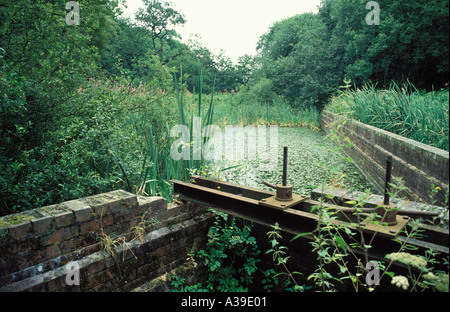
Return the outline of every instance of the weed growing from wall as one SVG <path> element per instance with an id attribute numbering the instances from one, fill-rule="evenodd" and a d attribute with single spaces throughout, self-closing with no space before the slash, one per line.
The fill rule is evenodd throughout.
<path id="1" fill-rule="evenodd" d="M 205 265 L 207 272 L 204 280 L 194 285 L 183 287 L 182 280 L 175 278 L 172 281 L 172 286 L 179 290 L 188 291 L 229 291 L 238 292 L 247 291 L 249 286 L 253 283 L 254 273 L 258 271 L 257 264 L 261 261 L 257 258 L 260 253 L 255 239 L 251 234 L 251 224 L 238 222 L 238 219 L 221 212 L 215 211 L 215 219 L 208 233 L 208 241 L 204 249 L 199 250 L 195 255 L 191 254 L 191 258 Z"/>

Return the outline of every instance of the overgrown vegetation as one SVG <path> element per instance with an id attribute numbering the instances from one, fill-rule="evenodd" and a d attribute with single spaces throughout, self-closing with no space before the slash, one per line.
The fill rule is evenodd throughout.
<path id="1" fill-rule="evenodd" d="M 216 96 L 215 121 L 219 126 L 234 125 L 264 125 L 268 126 L 273 125 L 277 125 L 283 127 L 306 127 L 318 132 L 320 126 L 320 111 L 313 106 L 306 108 L 295 108 L 280 96 L 274 96 L 271 103 L 266 102 L 259 98 L 258 94 L 251 90 L 243 90 L 236 94 L 230 92 Z"/>
<path id="2" fill-rule="evenodd" d="M 420 292 L 427 291 L 448 292 L 448 274 L 449 266 L 448 259 L 432 249 L 428 249 L 422 254 L 418 254 L 418 248 L 408 241 L 424 239 L 419 223 L 424 220 L 414 219 L 401 232 L 403 240 L 391 239 L 399 245 L 397 251 L 386 254 L 384 260 L 371 259 L 370 252 L 376 242 L 377 236 L 382 235 L 377 230 L 368 236 L 364 236 L 365 220 L 381 228 L 384 215 L 362 212 L 371 193 L 369 189 L 355 200 L 345 204 L 353 206 L 354 212 L 350 214 L 342 213 L 337 209 L 334 195 L 324 193 L 326 183 L 322 183 L 322 196 L 319 200 L 319 205 L 311 207 L 310 212 L 318 215 L 316 228 L 311 232 L 302 233 L 293 237 L 290 241 L 307 238 L 310 249 L 302 254 L 302 259 L 309 257 L 305 255 L 308 251 L 317 259 L 310 273 L 294 271 L 295 265 L 290 263 L 289 245 L 282 245 L 283 231 L 276 222 L 266 234 L 269 247 L 264 253 L 251 235 L 252 228 L 247 222 L 241 227 L 236 226 L 236 218 L 214 211 L 216 219 L 208 235 L 209 239 L 204 249 L 190 254 L 188 261 L 195 261 L 206 268 L 205 278 L 193 285 L 186 285 L 184 279 L 173 276 L 171 283 L 174 291 L 301 291 L 338 291 L 344 289 L 357 292 L 372 291 L 391 285 L 403 291 Z M 391 200 L 400 199 L 400 194 L 406 189 L 402 178 L 396 178 L 390 185 L 389 193 Z M 234 255 L 247 248 L 247 243 L 252 245 L 251 251 L 247 251 L 249 263 L 235 260 Z M 407 275 L 403 275 L 393 267 L 399 263 L 406 265 Z M 333 151 L 337 152 L 353 145 L 348 139 L 340 145 Z M 267 268 L 267 259 L 262 258 L 264 254 L 269 255 L 273 263 Z M 432 185 L 430 191 L 430 199 L 439 191 Z M 340 168 L 331 166 L 327 168 L 331 174 Z M 430 220 L 433 224 L 438 220 Z"/>
<path id="3" fill-rule="evenodd" d="M 187 179 L 190 173 L 211 170 L 203 160 L 175 160 L 169 155 L 173 139 L 169 132 L 174 124 L 186 126 L 192 134 L 194 117 L 202 117 L 202 127 L 212 123 L 220 125 L 273 125 L 318 129 L 320 111 L 332 96 L 328 109 L 434 146 L 448 150 L 448 88 L 448 63 L 448 1 L 378 1 L 382 9 L 382 22 L 378 27 L 365 24 L 366 0 L 324 0 L 317 14 L 308 13 L 287 18 L 275 23 L 260 37 L 257 56 L 243 55 L 235 65 L 225 54 L 215 55 L 197 42 L 183 43 L 173 28 L 186 22 L 185 17 L 167 1 L 145 0 L 134 21 L 123 17 L 120 7 L 126 0 L 80 0 L 81 25 L 67 25 L 66 0 L 0 0 L 0 215 L 26 210 L 117 189 L 150 196 L 159 195 L 169 198 L 172 191 L 170 179 Z M 207 278 L 189 290 L 270 290 L 278 286 L 286 290 L 303 291 L 310 289 L 295 279 L 301 275 L 290 271 L 288 249 L 279 243 L 280 234 L 276 224 L 267 236 L 272 248 L 266 251 L 281 271 L 259 267 L 261 253 L 250 231 L 252 225 L 239 223 L 236 219 L 219 214 L 210 232 L 207 247 L 192 257 L 209 265 Z M 357 291 L 363 283 L 361 277 L 362 267 L 349 268 L 345 260 L 351 256 L 350 247 L 368 250 L 370 242 L 357 241 L 353 247 L 343 240 L 333 222 L 335 215 L 325 205 L 316 208 L 321 218 L 312 245 L 319 258 L 320 265 L 309 280 L 320 290 L 334 289 L 332 284 L 349 278 Z M 410 270 L 407 277 L 393 279 L 394 283 L 406 288 L 405 278 L 413 290 L 448 288 L 448 272 L 436 272 L 421 265 L 421 272 Z M 110 253 L 119 244 L 127 244 L 123 239 L 102 234 L 99 238 L 102 247 Z M 133 229 L 136 238 L 143 238 L 145 225 L 144 220 Z M 328 269 L 330 263 L 337 264 L 342 274 L 333 277 Z M 340 184 L 344 173 L 331 171 L 333 183 Z M 338 93 L 341 81 L 351 81 L 355 84 Z M 402 245 L 392 259 L 400 260 L 407 246 Z M 424 255 L 427 265 L 432 265 L 435 253 Z M 174 286 L 183 287 L 182 281 L 174 282 Z M 386 263 L 384 275 L 390 274 Z M 262 284 L 255 285 L 256 275 Z"/>
<path id="4" fill-rule="evenodd" d="M 253 275 L 258 269 L 257 263 L 261 261 L 257 257 L 260 252 L 257 247 L 256 240 L 250 233 L 251 225 L 241 220 L 239 224 L 236 218 L 216 211 L 216 217 L 214 223 L 210 228 L 208 234 L 208 241 L 205 248 L 193 255 L 194 259 L 203 263 L 207 268 L 207 273 L 205 279 L 197 284 L 178 289 L 185 291 L 246 291 L 253 282 Z M 181 286 L 180 281 L 176 278 L 171 285 Z"/>
<path id="5" fill-rule="evenodd" d="M 316 229 L 310 233 L 302 233 L 293 237 L 289 243 L 306 237 L 311 250 L 304 250 L 303 259 L 316 255 L 316 266 L 310 274 L 293 270 L 296 266 L 289 261 L 291 256 L 288 246 L 282 244 L 283 232 L 276 222 L 266 234 L 269 247 L 264 253 L 251 233 L 253 224 L 214 210 L 215 220 L 208 234 L 208 241 L 203 249 L 191 253 L 187 261 L 195 261 L 204 268 L 205 274 L 201 281 L 187 285 L 185 279 L 175 276 L 171 278 L 172 291 L 196 292 L 201 291 L 291 291 L 295 292 L 316 291 L 338 291 L 345 288 L 356 292 L 372 291 L 392 285 L 402 291 L 421 292 L 426 291 L 449 292 L 448 272 L 449 268 L 448 258 L 442 258 L 434 249 L 428 249 L 422 254 L 417 253 L 418 248 L 408 243 L 410 240 L 423 238 L 418 220 L 411 220 L 410 224 L 402 230 L 402 235 L 407 239 L 393 241 L 399 243 L 397 251 L 386 254 L 384 260 L 373 260 L 369 253 L 379 234 L 376 230 L 368 240 L 363 234 L 362 220 L 368 218 L 375 224 L 381 226 L 381 217 L 375 213 L 364 213 L 360 210 L 364 207 L 369 194 L 365 194 L 353 202 L 354 213 L 349 215 L 341 213 L 329 204 L 336 204 L 332 195 L 322 197 L 319 204 L 310 210 L 319 216 Z M 393 266 L 400 263 L 406 267 L 406 277 Z M 403 186 L 392 183 L 393 195 L 399 193 L 395 190 Z M 351 230 L 343 221 L 354 226 Z"/>
<path id="6" fill-rule="evenodd" d="M 306 126 L 317 130 L 320 110 L 346 77 L 360 87 L 369 80 L 375 81 L 377 87 L 384 88 L 393 80 L 400 84 L 408 79 L 421 90 L 440 89 L 448 75 L 448 2 L 397 1 L 394 5 L 381 1 L 383 23 L 378 27 L 365 24 L 365 1 L 323 1 L 317 14 L 308 13 L 291 17 L 276 23 L 260 38 L 258 56 L 243 55 L 235 65 L 225 54 L 215 55 L 197 42 L 183 43 L 173 28 L 186 22 L 183 12 L 177 12 L 170 2 L 147 0 L 134 21 L 123 17 L 120 7 L 126 0 L 80 0 L 81 25 L 66 24 L 66 1 L 22 0 L 13 2 L 1 0 L 0 5 L 0 161 L 0 215 L 25 210 L 120 188 L 143 194 L 165 196 L 171 192 L 167 181 L 172 177 L 183 177 L 187 168 L 200 165 L 196 163 L 175 163 L 168 157 L 169 129 L 181 120 L 178 112 L 182 95 L 186 111 L 185 122 L 198 115 L 197 106 L 206 117 L 208 106 L 201 103 L 198 93 L 216 95 L 215 124 L 277 124 L 283 126 Z M 446 93 L 436 92 L 419 98 L 418 91 L 404 97 L 417 108 L 405 113 L 405 103 L 394 103 L 399 106 L 392 113 L 384 106 L 373 117 L 384 114 L 396 118 L 391 127 L 402 126 L 400 133 L 416 136 L 424 142 L 445 148 L 448 144 L 448 110 L 433 109 L 424 120 L 420 115 L 423 106 L 439 104 Z M 333 99 L 343 105 L 352 93 L 345 93 Z M 382 97 L 383 91 L 373 93 L 367 98 Z M 370 100 L 360 109 L 372 109 Z M 176 91 L 174 76 L 180 83 Z M 395 101 L 401 97 L 393 96 L 388 99 Z M 377 117 L 377 124 L 386 123 Z"/>
<path id="7" fill-rule="evenodd" d="M 440 0 L 432 1 L 377 1 L 380 7 L 380 25 L 367 25 L 366 16 L 370 11 L 366 9 L 367 0 L 323 0 L 317 14 L 308 13 L 294 16 L 275 23 L 270 28 L 260 39 L 258 46 L 259 52 L 254 73 L 250 82 L 254 85 L 259 85 L 263 80 L 265 85 L 271 85 L 273 92 L 283 96 L 296 106 L 303 107 L 313 105 L 322 107 L 344 79 L 349 79 L 359 87 L 370 81 L 376 83 L 379 88 L 387 88 L 393 80 L 399 85 L 409 81 L 421 90 L 439 90 L 448 82 L 449 30 L 449 2 Z"/>
<path id="8" fill-rule="evenodd" d="M 365 85 L 355 90 L 347 88 L 331 98 L 330 103 L 326 106 L 327 110 L 353 118 L 362 122 L 400 135 L 445 150 L 449 151 L 449 89 L 424 93 L 416 89 L 410 82 L 400 86 L 393 84 L 387 89 L 377 89 L 374 84 Z"/>
<path id="9" fill-rule="evenodd" d="M 282 264 L 289 273 L 278 272 L 273 268 L 262 263 L 262 254 L 255 237 L 251 235 L 253 224 L 242 219 L 237 218 L 218 211 L 212 211 L 215 215 L 215 220 L 208 233 L 208 241 L 203 249 L 190 254 L 188 261 L 195 261 L 204 267 L 206 271 L 203 279 L 192 285 L 185 285 L 185 279 L 173 276 L 171 281 L 172 291 L 198 292 L 207 291 L 234 292 L 253 291 L 271 291 L 275 289 L 290 291 L 302 291 L 308 287 L 298 285 L 292 275 L 301 273 L 288 271 L 286 264 L 289 257 L 282 256 L 287 247 L 278 245 L 277 238 L 279 228 L 275 227 L 268 235 L 271 239 L 272 248 L 266 251 L 266 254 L 273 253 L 273 258 L 277 265 Z"/>

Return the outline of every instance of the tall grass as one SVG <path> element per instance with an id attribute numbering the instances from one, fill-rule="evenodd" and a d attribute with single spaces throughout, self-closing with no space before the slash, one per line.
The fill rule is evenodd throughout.
<path id="1" fill-rule="evenodd" d="M 362 89 L 341 91 L 338 95 L 332 98 L 326 109 L 335 113 L 342 114 L 368 124 L 441 149 L 449 151 L 449 91 L 445 90 L 422 93 L 417 90 L 412 84 L 408 83 L 401 86 L 396 84 L 392 84 L 389 89 L 380 90 L 371 84 L 363 86 Z"/>
<path id="2" fill-rule="evenodd" d="M 244 101 L 238 95 L 231 93 L 218 95 L 216 98 L 215 110 L 215 121 L 219 126 L 234 125 L 276 125 L 284 127 L 307 127 L 314 130 L 319 130 L 320 124 L 320 113 L 315 107 L 305 108 L 294 108 L 285 101 L 279 100 L 271 104 L 260 103 L 256 101 Z"/>

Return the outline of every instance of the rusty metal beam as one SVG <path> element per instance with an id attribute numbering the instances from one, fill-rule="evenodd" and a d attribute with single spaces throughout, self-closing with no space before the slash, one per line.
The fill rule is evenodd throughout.
<path id="1" fill-rule="evenodd" d="M 301 232 L 310 232 L 315 230 L 317 217 L 316 215 L 288 208 L 284 210 L 276 209 L 265 206 L 259 204 L 259 200 L 266 197 L 273 196 L 273 192 L 261 192 L 253 193 L 253 198 L 248 198 L 240 194 L 252 191 L 248 188 L 238 189 L 226 182 L 226 186 L 212 184 L 216 188 L 210 188 L 194 183 L 187 183 L 180 181 L 172 181 L 174 184 L 174 193 L 179 195 L 181 199 L 189 201 L 219 210 L 240 217 L 269 226 L 277 222 L 284 227 L 287 232 L 297 234 Z M 221 190 L 226 188 L 234 191 L 238 190 L 243 192 L 236 193 L 228 193 Z M 204 180 L 202 181 L 197 180 L 197 182 L 209 182 Z"/>
<path id="2" fill-rule="evenodd" d="M 274 196 L 275 192 L 268 191 L 201 177 L 193 176 L 190 183 L 173 180 L 174 192 L 178 195 L 179 199 L 189 201 L 255 222 L 268 226 L 278 223 L 283 231 L 294 234 L 307 233 L 313 233 L 317 228 L 318 215 L 310 212 L 311 207 L 324 205 L 318 201 L 307 199 L 294 206 L 284 209 L 275 209 L 261 204 L 261 200 Z M 375 236 L 374 243 L 370 251 L 372 257 L 381 259 L 388 253 L 398 250 L 398 243 L 394 243 L 392 239 L 414 245 L 423 251 L 430 248 L 447 255 L 449 254 L 448 230 L 430 226 L 423 226 L 422 229 L 426 231 L 428 238 L 421 240 L 414 240 L 398 234 L 402 228 L 394 228 L 386 226 L 367 226 L 363 223 L 358 224 L 336 220 L 332 220 L 336 225 L 344 226 L 352 230 L 362 230 L 368 242 Z M 303 238 L 312 239 L 312 234 Z M 336 206 L 337 209 L 345 207 Z M 334 205 L 325 204 L 329 207 Z"/>

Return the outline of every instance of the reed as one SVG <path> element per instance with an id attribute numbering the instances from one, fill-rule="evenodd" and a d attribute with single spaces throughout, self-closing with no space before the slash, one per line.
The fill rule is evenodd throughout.
<path id="1" fill-rule="evenodd" d="M 286 102 L 281 99 L 279 99 L 272 104 L 266 104 L 255 101 L 245 101 L 237 95 L 232 94 L 222 94 L 218 96 L 217 95 L 215 121 L 221 127 L 228 125 L 267 125 L 276 125 L 284 127 L 307 127 L 314 130 L 319 130 L 320 126 L 320 113 L 315 107 L 301 108 L 294 108 Z"/>
<path id="2" fill-rule="evenodd" d="M 345 115 L 365 123 L 441 149 L 449 151 L 449 90 L 445 90 L 423 93 L 418 90 L 410 83 L 406 83 L 401 86 L 394 83 L 387 89 L 382 90 L 376 89 L 376 85 L 368 84 L 359 89 L 353 90 L 347 89 L 342 91 L 336 96 L 331 99 L 326 109 L 336 113 Z"/>
<path id="3" fill-rule="evenodd" d="M 170 128 L 175 124 L 167 124 L 165 132 L 153 133 L 153 126 L 148 117 L 151 112 L 143 110 L 139 110 L 130 118 L 129 123 L 131 134 L 140 142 L 138 156 L 129 166 L 132 170 L 124 170 L 122 167 L 123 178 L 129 191 L 139 194 L 149 196 L 162 196 L 166 198 L 170 201 L 173 190 L 173 186 L 169 181 L 172 179 L 183 180 L 185 181 L 189 179 L 189 173 L 206 165 L 205 160 L 193 160 L 192 150 L 190 153 L 190 159 L 175 161 L 170 154 L 172 144 L 178 138 L 171 138 L 170 133 Z M 178 124 L 189 128 L 191 141 L 193 137 L 193 132 L 194 102 L 188 103 L 185 93 L 180 86 L 183 86 L 182 73 L 179 80 L 175 76 L 175 83 L 176 99 L 178 110 Z M 199 80 L 199 93 L 197 99 L 196 112 L 195 116 L 202 117 L 202 127 L 210 123 L 211 125 L 214 112 L 213 94 L 207 106 L 202 108 L 202 101 L 203 77 L 201 72 Z M 203 113 L 202 114 L 202 110 L 207 110 Z"/>
<path id="4" fill-rule="evenodd" d="M 193 122 L 194 116 L 201 118 L 201 124 L 199 130 L 204 128 L 204 127 L 213 123 L 214 109 L 214 85 L 213 88 L 210 99 L 209 104 L 204 107 L 202 105 L 203 91 L 203 73 L 201 70 L 199 75 L 198 90 L 197 96 L 194 94 L 189 94 L 192 99 L 191 106 L 189 106 L 189 98 L 186 97 L 187 90 L 179 87 L 184 85 L 182 79 L 183 76 L 181 67 L 180 74 L 180 82 L 175 76 L 175 86 L 177 102 L 179 110 L 179 124 L 185 126 L 189 129 L 191 142 L 190 143 L 191 147 L 193 144 L 194 132 L 194 124 Z M 185 172 L 190 172 L 205 165 L 205 160 L 194 160 L 193 154 L 190 150 L 190 156 L 188 160 L 183 160 Z M 208 134 L 202 143 L 203 144 L 207 141 Z M 197 98 L 197 105 L 195 105 L 195 101 Z"/>

